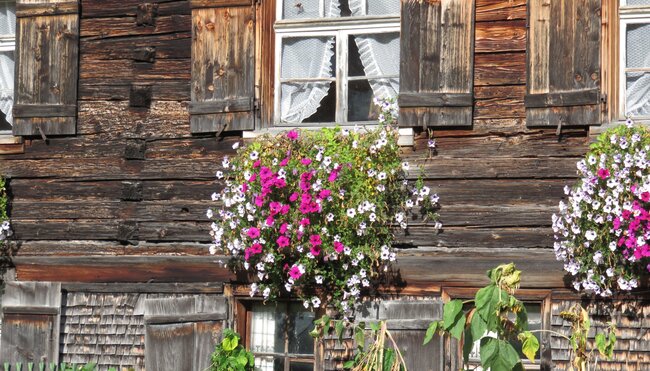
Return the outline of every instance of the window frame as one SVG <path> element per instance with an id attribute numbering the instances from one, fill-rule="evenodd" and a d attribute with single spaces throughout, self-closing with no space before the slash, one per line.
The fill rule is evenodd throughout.
<path id="1" fill-rule="evenodd" d="M 15 55 L 16 45 L 16 34 L 14 33 L 13 35 L 7 34 L 0 34 L 0 52 L 13 51 Z M 19 144 L 23 141 L 15 139 L 12 133 L 12 130 L 0 130 L 0 144 Z M 6 0 L 4 1 L 0 1 L 0 3 L 16 3 L 16 1 Z M 14 80 L 15 78 L 15 67 L 14 69 Z M 14 59 L 15 62 L 15 56 Z"/>
<path id="2" fill-rule="evenodd" d="M 283 2 L 277 0 L 274 27 L 274 56 L 275 64 L 274 69 L 273 114 L 271 127 L 280 128 L 310 128 L 331 127 L 335 125 L 344 126 L 353 126 L 358 125 L 377 126 L 377 121 L 347 121 L 348 108 L 348 82 L 350 78 L 348 74 L 348 36 L 354 34 L 365 34 L 396 33 L 401 36 L 400 15 L 376 16 L 316 18 L 294 19 L 282 19 Z M 282 39 L 286 37 L 308 37 L 311 36 L 335 36 L 335 57 L 336 63 L 335 76 L 330 80 L 336 83 L 336 109 L 334 122 L 289 123 L 281 121 L 281 80 L 280 76 L 282 61 Z M 321 0 L 320 12 L 323 17 L 324 8 Z M 368 77 L 364 76 L 358 80 L 368 80 Z M 399 49 L 395 52 L 399 55 Z M 396 78 L 394 77 L 381 77 L 385 78 Z"/>
<path id="3" fill-rule="evenodd" d="M 244 343 L 245 348 L 253 353 L 256 358 L 261 357 L 271 357 L 276 358 L 281 356 L 284 360 L 284 371 L 289 371 L 292 362 L 312 363 L 314 371 L 320 369 L 318 364 L 319 360 L 318 353 L 319 345 L 315 340 L 312 356 L 304 358 L 305 354 L 294 354 L 288 352 L 288 338 L 286 328 L 284 332 L 285 353 L 281 354 L 272 352 L 270 353 L 266 352 L 262 353 L 256 352 L 251 349 L 252 321 L 253 305 L 264 303 L 261 298 L 253 297 L 255 298 L 235 298 L 234 314 L 235 322 L 235 330 L 239 332 Z M 288 318 L 289 310 L 289 304 L 295 303 L 299 305 L 299 302 L 294 300 L 281 300 L 277 303 L 286 303 L 287 307 L 284 313 L 286 319 Z M 321 313 L 317 311 L 314 318 L 318 318 Z M 275 303 L 269 303 L 268 305 L 273 306 Z"/>
<path id="4" fill-rule="evenodd" d="M 617 40 L 618 42 L 618 63 L 619 67 L 617 72 L 618 82 L 617 90 L 618 96 L 618 106 L 613 119 L 617 121 L 622 121 L 626 119 L 627 90 L 626 75 L 629 69 L 626 66 L 627 47 L 626 43 L 627 39 L 626 29 L 628 25 L 644 23 L 650 24 L 650 5 L 638 6 L 627 6 L 627 0 L 620 0 L 617 8 L 618 34 Z M 631 117 L 636 120 L 643 121 L 650 120 L 650 115 L 640 116 Z M 645 72 L 650 72 L 650 66 L 643 68 L 635 68 L 634 71 Z"/>

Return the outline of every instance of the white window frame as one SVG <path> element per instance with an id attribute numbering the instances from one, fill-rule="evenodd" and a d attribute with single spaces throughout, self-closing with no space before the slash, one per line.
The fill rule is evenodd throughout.
<path id="1" fill-rule="evenodd" d="M 0 52 L 13 51 L 15 52 L 16 42 L 16 34 L 11 35 L 7 34 L 0 34 Z M 12 130 L 0 130 L 0 143 L 7 143 L 11 144 L 16 142 L 13 137 Z M 15 1 L 1 1 L 0 2 L 5 3 L 15 3 Z M 15 71 L 14 73 L 14 79 L 15 77 Z"/>
<path id="2" fill-rule="evenodd" d="M 276 11 L 277 20 L 274 26 L 275 32 L 275 59 L 274 84 L 275 88 L 274 95 L 274 110 L 273 127 L 298 127 L 302 128 L 332 126 L 338 124 L 342 126 L 367 125 L 376 125 L 377 121 L 347 121 L 348 109 L 348 80 L 369 80 L 366 76 L 348 77 L 348 45 L 349 35 L 360 34 L 400 33 L 400 16 L 374 16 L 352 17 L 338 17 L 311 19 L 282 19 L 283 1 L 278 1 Z M 281 85 L 280 75 L 282 62 L 281 55 L 282 39 L 290 37 L 315 37 L 318 36 L 334 36 L 336 48 L 335 52 L 336 64 L 335 77 L 326 80 L 335 82 L 337 88 L 335 122 L 290 123 L 281 121 L 280 103 Z M 324 12 L 324 0 L 320 0 L 320 12 L 322 17 Z M 399 76 L 383 76 L 380 78 L 399 78 Z M 286 79 L 294 81 L 299 79 Z"/>
<path id="3" fill-rule="evenodd" d="M 626 68 L 626 47 L 627 35 L 626 30 L 628 25 L 635 24 L 646 23 L 650 24 L 650 5 L 640 6 L 627 6 L 627 0 L 620 0 L 619 17 L 619 84 L 618 88 L 619 96 L 619 105 L 618 120 L 625 120 L 626 116 L 627 93 L 626 84 L 627 86 L 626 72 L 650 72 L 650 67 L 644 68 Z M 634 116 L 633 119 L 648 121 L 650 116 Z"/>

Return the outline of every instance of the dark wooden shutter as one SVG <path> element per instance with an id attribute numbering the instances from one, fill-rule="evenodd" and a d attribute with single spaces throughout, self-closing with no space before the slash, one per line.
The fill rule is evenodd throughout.
<path id="1" fill-rule="evenodd" d="M 254 129 L 254 107 L 255 47 L 255 9 L 252 0 L 191 0 L 192 14 L 192 62 L 191 101 L 189 108 L 191 119 L 191 133 L 200 133 Z"/>
<path id="2" fill-rule="evenodd" d="M 77 0 L 18 0 L 16 6 L 17 27 L 16 32 L 16 58 L 15 97 L 13 111 L 14 120 L 13 131 L 14 135 L 68 135 L 76 133 L 77 88 L 78 78 L 79 8 Z"/>
<path id="3" fill-rule="evenodd" d="M 528 0 L 528 21 L 529 25 L 527 63 L 527 94 L 525 99 L 527 126 L 572 126 L 597 125 L 601 123 L 600 88 L 600 60 L 601 0 Z"/>
<path id="4" fill-rule="evenodd" d="M 418 300 L 403 299 L 399 300 L 385 300 L 376 305 L 366 305 L 358 309 L 357 317 L 359 321 L 367 321 L 382 320 L 386 321 L 388 329 L 398 345 L 406 361 L 408 370 L 429 371 L 443 369 L 444 359 L 442 339 L 438 336 L 434 337 L 432 341 L 425 346 L 422 345 L 428 326 L 431 322 L 442 318 L 442 301 L 438 299 L 434 300 Z"/>
<path id="5" fill-rule="evenodd" d="M 31 362 L 58 363 L 60 321 L 61 289 L 60 283 L 38 282 L 6 282 L 2 305 L 3 315 L 0 359 L 11 364 L 18 362 L 26 363 Z"/>
<path id="6" fill-rule="evenodd" d="M 192 297 L 157 299 L 146 299 L 145 304 L 145 365 L 147 370 L 167 371 L 188 370 L 204 370 L 210 367 L 210 356 L 220 335 L 227 317 L 227 304 L 225 298 L 221 297 L 204 295 L 197 295 Z"/>
<path id="7" fill-rule="evenodd" d="M 472 126 L 473 92 L 474 8 L 474 0 L 402 0 L 401 33 L 400 93 L 398 100 L 400 111 L 400 126 Z"/>

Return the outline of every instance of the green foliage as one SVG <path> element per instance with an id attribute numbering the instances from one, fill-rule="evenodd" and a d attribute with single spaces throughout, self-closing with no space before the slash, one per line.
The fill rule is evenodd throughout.
<path id="1" fill-rule="evenodd" d="M 511 263 L 499 266 L 487 272 L 491 283 L 477 292 L 473 301 L 474 306 L 464 311 L 463 308 L 464 302 L 460 300 L 452 300 L 445 304 L 443 310 L 443 319 L 430 324 L 424 339 L 424 344 L 429 343 L 436 333 L 445 334 L 457 339 L 462 343 L 464 360 L 467 364 L 473 342 L 480 340 L 480 350 L 481 364 L 484 369 L 489 368 L 493 371 L 505 371 L 521 368 L 521 361 L 517 352 L 510 341 L 518 339 L 524 342 L 524 353 L 532 362 L 539 347 L 539 343 L 532 333 L 527 331 L 527 317 L 526 310 L 523 304 L 513 296 L 520 283 L 521 272 Z M 484 336 L 489 333 L 497 337 Z M 514 323 L 510 318 L 515 318 Z"/>
<path id="2" fill-rule="evenodd" d="M 573 355 L 572 366 L 572 370 L 581 371 L 586 371 L 593 357 L 593 350 L 588 350 L 588 334 L 591 327 L 591 323 L 588 312 L 578 304 L 574 304 L 569 310 L 560 312 L 560 316 L 571 324 L 571 336 L 568 338 L 572 348 Z M 596 348 L 604 358 L 611 359 L 616 341 L 615 328 L 614 324 L 610 323 L 605 333 L 600 333 L 596 334 L 595 341 Z"/>
<path id="3" fill-rule="evenodd" d="M 316 338 L 328 335 L 333 327 L 337 339 L 342 342 L 344 334 L 351 334 L 357 346 L 354 357 L 350 360 L 344 363 L 344 368 L 354 371 L 406 371 L 406 365 L 398 346 L 388 329 L 384 321 L 366 323 L 362 322 L 356 324 L 344 319 L 342 320 L 332 320 L 329 316 L 325 315 L 319 319 L 314 321 L 314 330 L 309 334 Z"/>
<path id="4" fill-rule="evenodd" d="M 254 358 L 253 354 L 245 349 L 240 342 L 240 335 L 229 329 L 223 331 L 223 340 L 216 346 L 211 358 L 211 362 L 210 371 L 252 371 L 254 368 Z"/>
<path id="5" fill-rule="evenodd" d="M 62 361 L 58 366 L 56 363 L 52 362 L 48 364 L 42 362 L 37 364 L 31 362 L 25 363 L 21 362 L 17 362 L 12 366 L 10 363 L 6 362 L 3 365 L 3 371 L 36 371 L 34 370 L 42 371 L 94 371 L 96 368 L 96 363 L 92 362 L 84 365 L 69 364 Z M 109 368 L 109 371 L 118 371 L 114 368 Z"/>
<path id="6" fill-rule="evenodd" d="M 6 184 L 5 179 L 0 176 L 0 246 L 4 251 L 5 242 L 8 237 L 12 235 L 12 232 L 9 226 L 7 209 L 8 205 L 8 199 L 5 188 Z"/>

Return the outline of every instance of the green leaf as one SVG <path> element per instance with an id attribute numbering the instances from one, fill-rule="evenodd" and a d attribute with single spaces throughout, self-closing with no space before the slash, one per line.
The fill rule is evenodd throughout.
<path id="1" fill-rule="evenodd" d="M 524 305 L 520 305 L 520 309 L 517 313 L 516 321 L 515 325 L 518 330 L 521 331 L 527 331 L 528 329 L 528 321 L 527 312 Z"/>
<path id="2" fill-rule="evenodd" d="M 484 336 L 487 331 L 487 324 L 483 318 L 479 314 L 475 312 L 471 319 L 470 326 L 471 331 L 472 335 L 472 338 L 476 340 L 480 339 Z"/>
<path id="3" fill-rule="evenodd" d="M 469 353 L 470 355 L 472 348 L 473 350 L 474 342 L 476 341 L 472 334 L 471 328 L 469 327 L 465 329 L 465 336 L 463 340 L 463 358 L 465 363 L 468 363 L 469 357 Z M 473 317 L 480 317 L 477 315 Z"/>
<path id="4" fill-rule="evenodd" d="M 595 336 L 595 340 L 596 346 L 599 352 L 604 355 L 606 351 L 606 339 L 605 334 L 601 333 L 599 333 Z"/>
<path id="5" fill-rule="evenodd" d="M 427 329 L 423 343 L 423 345 L 424 345 L 428 344 L 436 333 L 440 325 L 440 321 L 435 321 L 430 323 Z"/>
<path id="6" fill-rule="evenodd" d="M 487 330 L 492 331 L 496 331 L 499 324 L 498 314 L 499 304 L 502 298 L 500 298 L 508 293 L 502 292 L 495 284 L 491 284 L 478 291 L 475 297 L 475 303 L 477 312 L 483 319 L 485 321 Z"/>
<path id="7" fill-rule="evenodd" d="M 462 335 L 465 328 L 466 321 L 466 317 L 464 313 L 460 312 L 460 318 L 459 318 L 455 321 L 453 326 L 449 330 L 450 335 L 458 340 L 461 340 Z"/>
<path id="8" fill-rule="evenodd" d="M 369 325 L 372 330 L 376 332 L 377 330 L 378 332 L 380 328 L 380 324 L 377 322 L 370 322 Z"/>
<path id="9" fill-rule="evenodd" d="M 330 322 L 331 320 L 329 316 L 325 315 L 324 314 L 321 318 L 322 323 L 323 327 L 323 336 L 327 336 L 329 334 L 330 328 Z"/>
<path id="10" fill-rule="evenodd" d="M 365 336 L 364 331 L 362 327 L 356 327 L 355 330 L 354 338 L 357 345 L 357 346 L 362 347 L 365 345 Z"/>
<path id="11" fill-rule="evenodd" d="M 447 332 L 454 326 L 456 322 L 459 318 L 462 312 L 462 300 L 456 299 L 445 303 L 443 310 L 443 317 L 444 328 Z"/>
<path id="12" fill-rule="evenodd" d="M 527 358 L 532 362 L 534 362 L 537 353 L 539 349 L 539 343 L 538 339 L 534 335 L 534 334 L 529 331 L 524 331 L 518 335 L 518 339 L 522 342 L 522 351 Z"/>
<path id="13" fill-rule="evenodd" d="M 354 367 L 354 360 L 350 360 L 346 362 L 343 365 L 343 366 L 345 369 L 349 369 L 353 367 Z"/>
<path id="14" fill-rule="evenodd" d="M 395 352 L 392 348 L 388 348 L 384 350 L 382 366 L 383 366 L 383 370 L 391 370 L 392 367 L 395 360 Z"/>
<path id="15" fill-rule="evenodd" d="M 223 349 L 228 352 L 233 350 L 237 347 L 239 338 L 235 337 L 227 337 L 223 339 L 221 344 Z"/>
<path id="16" fill-rule="evenodd" d="M 336 335 L 340 342 L 342 339 L 343 333 L 345 326 L 343 321 L 341 320 L 339 320 L 335 322 L 335 331 Z"/>
<path id="17" fill-rule="evenodd" d="M 481 364 L 485 369 L 489 367 L 491 371 L 510 371 L 521 361 L 518 354 L 511 344 L 503 340 L 490 337 L 486 337 L 481 340 L 480 354 Z"/>

